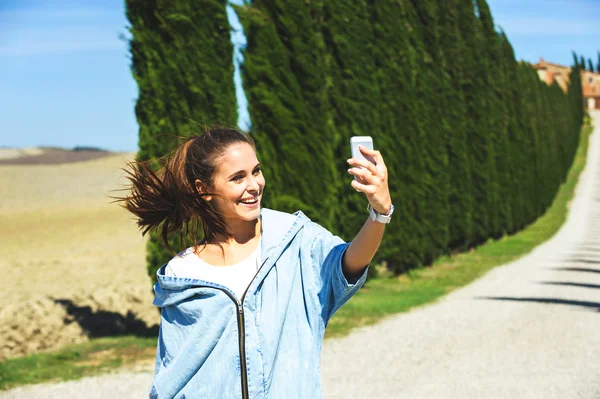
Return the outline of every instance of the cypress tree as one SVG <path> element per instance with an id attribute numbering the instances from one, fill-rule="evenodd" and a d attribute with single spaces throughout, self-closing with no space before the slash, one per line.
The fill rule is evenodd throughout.
<path id="1" fill-rule="evenodd" d="M 465 58 L 466 45 L 460 33 L 459 17 L 456 3 L 454 0 L 445 7 L 438 7 L 439 18 L 440 44 L 443 53 L 440 59 L 442 73 L 448 75 L 449 90 L 440 93 L 443 111 L 448 115 L 450 133 L 448 134 L 447 148 L 449 171 L 449 191 L 448 195 L 449 211 L 449 247 L 454 248 L 466 248 L 472 244 L 472 210 L 473 206 L 471 172 L 467 142 L 467 104 L 462 90 L 466 75 L 464 71 L 467 66 Z"/>
<path id="2" fill-rule="evenodd" d="M 232 123 L 236 121 L 236 105 L 233 78 L 232 48 L 225 10 L 225 1 L 215 0 L 204 0 L 193 2 L 182 0 L 167 1 L 163 0 L 126 0 L 126 11 L 132 37 L 129 44 L 132 59 L 131 70 L 139 89 L 135 112 L 140 129 L 138 158 L 142 161 L 152 160 L 165 156 L 175 145 L 178 137 L 185 137 L 198 132 L 197 122 L 202 124 L 215 122 Z M 149 274 L 154 280 L 156 269 L 173 257 L 159 242 L 157 234 L 151 233 L 148 245 L 147 257 Z M 173 236 L 172 248 L 176 249 L 186 245 Z"/>
<path id="3" fill-rule="evenodd" d="M 469 149 L 473 194 L 472 192 L 473 202 L 472 242 L 476 244 L 483 242 L 488 238 L 493 225 L 493 212 L 492 205 L 495 198 L 495 191 L 493 185 L 492 166 L 490 161 L 494 159 L 489 122 L 490 112 L 486 81 L 487 75 L 486 66 L 483 62 L 483 42 L 481 29 L 474 11 L 472 0 L 457 0 L 457 5 L 460 30 L 465 47 L 464 57 L 465 61 L 464 76 L 462 90 L 467 107 L 468 116 L 466 125 L 467 139 Z"/>
<path id="4" fill-rule="evenodd" d="M 334 158 L 335 145 L 329 120 L 324 44 L 320 31 L 323 17 L 322 3 L 318 1 L 307 3 L 256 0 L 251 7 L 238 8 L 247 31 L 248 41 L 244 63 L 245 88 L 249 98 L 250 112 L 253 117 L 253 132 L 259 152 L 265 159 L 265 171 L 269 193 L 265 204 L 284 211 L 292 212 L 301 209 L 314 220 L 332 229 L 337 218 L 338 203 L 337 198 L 340 187 L 340 177 L 346 169 L 339 169 Z"/>
<path id="5" fill-rule="evenodd" d="M 324 39 L 328 77 L 329 124 L 335 143 L 335 160 L 337 170 L 344 171 L 349 167 L 346 161 L 350 156 L 349 140 L 352 136 L 369 135 L 373 137 L 375 147 L 381 149 L 384 157 L 388 154 L 385 139 L 388 133 L 387 126 L 384 130 L 380 124 L 378 99 L 379 88 L 375 73 L 375 60 L 373 54 L 376 41 L 369 21 L 367 5 L 364 0 L 351 2 L 340 0 L 323 1 L 323 17 L 322 34 Z M 338 219 L 343 222 L 338 226 L 342 236 L 351 239 L 361 227 L 365 220 L 367 203 L 363 195 L 358 193 L 348 184 L 352 178 L 346 174 L 342 179 L 337 199 Z"/>
<path id="6" fill-rule="evenodd" d="M 508 127 L 511 116 L 508 112 L 507 84 L 502 66 L 500 38 L 494 27 L 493 19 L 486 0 L 476 0 L 475 4 L 477 8 L 483 36 L 483 48 L 486 52 L 485 61 L 485 81 L 488 103 L 487 131 L 490 137 L 490 155 L 489 166 L 491 171 L 490 176 L 491 210 L 493 214 L 490 236 L 497 237 L 512 230 L 511 205 L 513 201 L 511 186 L 511 163 L 509 159 L 508 144 Z"/>
<path id="7" fill-rule="evenodd" d="M 576 57 L 570 73 L 569 78 L 568 99 L 570 120 L 569 133 L 570 150 L 568 162 L 569 166 L 572 163 L 579 144 L 580 131 L 584 116 L 584 101 L 582 88 L 581 73 L 576 61 Z"/>
<path id="8" fill-rule="evenodd" d="M 525 161 L 522 152 L 523 142 L 519 133 L 522 129 L 519 125 L 519 120 L 515 111 L 518 107 L 517 102 L 519 98 L 519 88 L 517 85 L 517 78 L 516 63 L 514 57 L 514 52 L 504 32 L 500 32 L 498 37 L 499 45 L 499 65 L 502 71 L 504 91 L 504 95 L 503 99 L 505 111 L 503 120 L 506 128 L 506 142 L 503 156 L 505 157 L 504 176 L 506 180 L 502 183 L 504 190 L 509 191 L 508 197 L 510 206 L 510 224 L 507 228 L 507 232 L 511 233 L 520 227 L 523 209 L 523 200 L 521 184 L 522 180 L 521 170 L 516 166 L 521 164 Z M 501 165 L 501 161 L 497 160 L 497 165 Z M 507 197 L 502 199 L 507 202 Z"/>
<path id="9" fill-rule="evenodd" d="M 526 185 L 522 188 L 525 199 L 525 207 L 524 218 L 521 223 L 524 226 L 532 222 L 539 213 L 538 209 L 539 193 L 538 183 L 539 179 L 538 172 L 539 171 L 537 146 L 538 140 L 536 127 L 537 121 L 534 100 L 534 86 L 536 82 L 531 80 L 530 67 L 522 63 L 517 65 L 517 71 L 518 85 L 520 89 L 516 106 L 520 106 L 520 112 L 517 113 L 520 121 L 521 131 L 520 135 L 523 139 L 523 145 L 522 150 L 524 162 L 520 167 L 526 177 Z"/>
<path id="10" fill-rule="evenodd" d="M 445 64 L 444 56 L 440 42 L 440 35 L 438 15 L 438 7 L 434 1 L 427 1 L 412 0 L 411 3 L 415 12 L 416 22 L 415 27 L 416 39 L 414 47 L 419 51 L 417 75 L 415 80 L 417 93 L 417 100 L 422 128 L 421 140 L 423 145 L 424 177 L 421 182 L 427 205 L 424 209 L 424 219 L 430 233 L 424 251 L 424 261 L 427 265 L 446 250 L 449 240 L 449 209 L 448 198 L 450 186 L 448 169 L 449 165 L 447 147 L 449 138 L 452 133 L 450 125 L 450 115 L 445 111 L 446 104 L 443 100 L 448 99 L 451 89 L 448 76 L 442 68 Z"/>
<path id="11" fill-rule="evenodd" d="M 416 80 L 419 66 L 418 61 L 419 54 L 415 47 L 418 40 L 415 35 L 416 21 L 411 5 L 408 1 L 390 2 L 381 2 L 371 1 L 369 9 L 374 35 L 373 42 L 374 46 L 375 74 L 379 91 L 372 104 L 378 108 L 378 120 L 382 135 L 379 141 L 387 156 L 386 161 L 388 167 L 391 192 L 396 208 L 395 215 L 402 223 L 390 225 L 389 235 L 387 232 L 379 254 L 392 270 L 398 273 L 423 264 L 425 257 L 427 236 L 432 226 L 426 225 L 425 210 L 427 199 L 421 183 L 424 176 L 422 141 L 423 128 L 420 126 L 421 118 Z"/>
<path id="12" fill-rule="evenodd" d="M 572 102 L 573 110 L 571 111 L 575 116 L 576 127 L 579 128 L 583 120 L 584 112 L 584 101 L 582 88 L 581 73 L 580 68 L 575 64 L 571 71 L 570 78 L 570 88 L 569 92 L 573 98 Z"/>
<path id="13" fill-rule="evenodd" d="M 578 68 L 579 66 L 579 62 L 578 57 L 575 51 L 572 51 L 573 63 L 573 67 L 571 68 Z"/>
<path id="14" fill-rule="evenodd" d="M 533 90 L 531 101 L 533 106 L 533 113 L 536 115 L 534 119 L 534 133 L 537 137 L 535 151 L 537 155 L 537 179 L 536 183 L 538 196 L 537 197 L 537 207 L 535 216 L 540 215 L 545 211 L 547 201 L 546 197 L 548 193 L 547 185 L 548 177 L 548 170 L 547 166 L 548 160 L 548 149 L 547 151 L 548 141 L 546 136 L 549 131 L 547 127 L 544 109 L 544 102 L 542 90 L 545 84 L 544 82 L 541 82 L 535 73 L 531 68 L 527 68 L 527 72 L 530 84 Z"/>

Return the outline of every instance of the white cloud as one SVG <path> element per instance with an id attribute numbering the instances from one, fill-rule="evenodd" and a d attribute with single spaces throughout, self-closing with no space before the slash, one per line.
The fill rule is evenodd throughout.
<path id="1" fill-rule="evenodd" d="M 125 49 L 126 45 L 122 42 L 111 40 L 105 40 L 83 41 L 74 40 L 70 41 L 51 41 L 29 42 L 22 42 L 17 46 L 0 46 L 0 57 L 17 56 L 49 55 L 56 54 L 68 54 L 89 51 Z"/>
<path id="2" fill-rule="evenodd" d="M 21 26 L 2 30 L 0 37 L 0 57 L 63 54 L 70 54 L 85 51 L 92 51 L 126 49 L 127 45 L 124 41 L 119 39 L 119 34 L 125 31 L 120 32 L 112 25 L 77 25 L 71 24 L 59 27 L 41 27 Z"/>

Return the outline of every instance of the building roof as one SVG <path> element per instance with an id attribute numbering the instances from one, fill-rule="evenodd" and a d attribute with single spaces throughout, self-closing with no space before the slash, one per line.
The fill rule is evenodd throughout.
<path id="1" fill-rule="evenodd" d="M 571 68 L 570 66 L 566 66 L 559 64 L 547 62 L 544 58 L 540 58 L 540 60 L 538 63 L 532 64 L 536 69 L 541 69 L 550 66 L 557 68 L 569 70 L 569 72 Z"/>

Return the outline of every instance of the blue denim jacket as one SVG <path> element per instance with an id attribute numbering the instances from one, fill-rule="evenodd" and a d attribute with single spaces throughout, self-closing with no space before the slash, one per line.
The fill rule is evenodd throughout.
<path id="1" fill-rule="evenodd" d="M 157 273 L 154 305 L 161 308 L 161 322 L 158 342 L 155 374 L 149 398 L 237 398 L 312 399 L 321 397 L 320 354 L 325 328 L 330 318 L 365 282 L 367 271 L 356 281 L 348 282 L 343 274 L 341 261 L 348 244 L 309 219 L 301 212 L 290 214 L 265 209 L 261 210 L 262 228 L 261 267 L 241 301 L 226 287 L 196 279 L 164 276 L 164 265 Z"/>

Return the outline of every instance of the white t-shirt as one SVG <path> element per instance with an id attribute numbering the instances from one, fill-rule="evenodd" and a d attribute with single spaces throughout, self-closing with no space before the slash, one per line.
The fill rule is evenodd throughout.
<path id="1" fill-rule="evenodd" d="M 226 287 L 233 291 L 237 298 L 241 299 L 247 288 L 259 269 L 259 254 L 261 245 L 260 240 L 258 246 L 249 257 L 238 263 L 227 266 L 215 266 L 207 263 L 198 257 L 193 251 L 192 247 L 188 248 L 173 258 L 169 262 L 165 268 L 165 275 L 169 276 L 199 279 L 206 281 L 215 283 Z"/>

